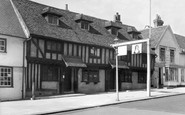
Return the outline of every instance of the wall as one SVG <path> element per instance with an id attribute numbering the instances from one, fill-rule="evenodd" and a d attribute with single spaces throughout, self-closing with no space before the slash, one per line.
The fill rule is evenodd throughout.
<path id="1" fill-rule="evenodd" d="M 96 84 L 95 84 L 92 82 L 91 82 L 87 84 L 85 82 L 81 82 L 82 80 L 82 69 L 79 69 L 78 74 L 78 91 L 84 93 L 91 93 L 104 92 L 105 90 L 105 70 L 100 69 L 99 72 L 99 78 L 100 82 L 99 82 Z"/>
<path id="2" fill-rule="evenodd" d="M 13 87 L 7 88 L 0 88 L 0 100 L 14 100 L 21 99 L 22 97 L 22 90 L 21 92 L 22 88 L 22 68 L 14 67 L 13 70 Z"/>
<path id="3" fill-rule="evenodd" d="M 136 72 L 132 72 L 132 83 L 128 83 L 122 82 L 121 87 L 122 90 L 132 90 L 135 89 L 133 90 L 140 89 L 146 89 L 146 83 L 138 83 L 138 73 Z"/>
<path id="4" fill-rule="evenodd" d="M 0 38 L 5 38 L 7 43 L 7 53 L 0 53 L 0 66 L 6 66 L 13 67 L 13 87 L 6 88 L 0 87 L 0 99 L 3 100 L 10 100 L 21 99 L 22 97 L 22 74 L 23 56 L 23 39 L 19 38 L 13 37 L 2 35 L 0 35 Z"/>

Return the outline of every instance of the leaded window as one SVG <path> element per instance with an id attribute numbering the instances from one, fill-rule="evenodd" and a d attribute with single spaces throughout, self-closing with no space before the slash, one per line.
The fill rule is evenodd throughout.
<path id="1" fill-rule="evenodd" d="M 87 83 L 91 82 L 98 83 L 99 81 L 99 70 L 93 69 L 83 69 L 82 74 L 83 74 L 82 77 L 82 82 L 86 82 Z"/>
<path id="2" fill-rule="evenodd" d="M 10 87 L 14 84 L 11 82 L 13 82 L 12 78 L 13 80 L 13 75 L 12 68 L 10 67 L 0 67 L 0 86 L 6 86 Z"/>

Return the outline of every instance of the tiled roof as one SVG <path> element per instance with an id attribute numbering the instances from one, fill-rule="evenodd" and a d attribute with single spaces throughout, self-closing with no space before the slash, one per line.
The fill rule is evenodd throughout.
<path id="1" fill-rule="evenodd" d="M 179 34 L 174 34 L 177 41 L 177 43 L 178 43 L 180 48 L 185 49 L 185 36 L 177 35 Z"/>
<path id="2" fill-rule="evenodd" d="M 10 35 L 13 36 L 25 38 L 26 37 L 21 26 L 14 10 L 11 4 L 10 0 L 1 0 L 0 3 L 0 34 Z"/>
<path id="3" fill-rule="evenodd" d="M 114 43 L 114 38 L 117 37 L 113 35 L 105 28 L 108 21 L 108 20 L 99 19 L 94 17 L 88 16 L 83 14 L 83 19 L 92 21 L 92 23 L 90 23 L 90 26 L 97 30 L 97 31 L 102 34 L 94 34 L 89 32 L 89 31 L 81 29 L 78 24 L 75 20 L 78 20 L 79 13 L 77 13 L 65 10 L 59 9 L 52 7 L 52 11 L 49 12 L 56 12 L 56 13 L 61 15 L 60 20 L 70 27 L 71 27 L 71 29 L 63 28 L 49 24 L 45 19 L 42 14 L 43 14 L 43 10 L 45 11 L 48 6 L 34 2 L 27 0 L 13 0 L 14 3 L 18 10 L 22 16 L 31 34 L 50 37 L 54 39 L 60 39 L 66 41 L 77 42 L 75 43 L 89 44 L 101 46 L 110 47 L 110 44 Z M 133 39 L 128 33 L 128 27 L 131 27 L 132 29 L 137 31 L 135 27 L 127 25 L 120 23 L 116 23 L 117 26 L 121 27 L 121 29 L 119 29 L 119 33 L 126 39 L 122 40 L 119 40 L 119 42 L 125 42 L 123 41 L 133 40 Z M 139 36 L 142 38 L 141 34 Z M 143 48 L 146 49 L 146 48 L 147 47 Z"/>
<path id="4" fill-rule="evenodd" d="M 165 31 L 168 27 L 169 26 L 159 26 L 161 27 L 153 28 L 151 30 L 151 47 L 154 48 L 156 47 L 159 42 L 161 37 Z M 149 29 L 145 29 L 140 31 L 144 39 L 150 38 L 149 37 Z"/>

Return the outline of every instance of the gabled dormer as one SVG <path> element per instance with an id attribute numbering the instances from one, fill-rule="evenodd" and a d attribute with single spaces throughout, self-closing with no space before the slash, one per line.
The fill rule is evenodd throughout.
<path id="1" fill-rule="evenodd" d="M 75 18 L 75 22 L 78 23 L 79 27 L 84 30 L 86 30 L 91 33 L 96 34 L 102 34 L 99 32 L 89 24 L 93 23 L 93 20 L 89 17 L 82 14 L 77 14 Z"/>
<path id="2" fill-rule="evenodd" d="M 137 40 L 142 39 L 139 35 L 142 33 L 138 31 L 133 27 L 129 26 L 128 28 L 127 26 L 127 32 L 133 39 Z"/>
<path id="3" fill-rule="evenodd" d="M 47 7 L 43 9 L 42 14 L 44 18 L 45 18 L 48 23 L 49 24 L 64 28 L 69 29 L 71 29 L 71 27 L 70 27 L 61 20 L 60 18 L 64 17 L 63 16 L 61 13 L 57 12 L 58 11 L 50 7 Z"/>

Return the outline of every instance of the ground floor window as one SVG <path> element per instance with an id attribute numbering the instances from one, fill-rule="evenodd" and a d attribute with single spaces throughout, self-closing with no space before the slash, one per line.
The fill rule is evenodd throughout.
<path id="1" fill-rule="evenodd" d="M 119 74 L 121 75 L 119 75 L 122 82 L 126 82 L 131 83 L 132 81 L 132 72 L 129 70 L 120 70 Z"/>
<path id="2" fill-rule="evenodd" d="M 178 81 L 178 73 L 177 68 L 169 68 L 169 71 L 168 68 L 166 68 L 166 81 Z"/>
<path id="3" fill-rule="evenodd" d="M 87 82 L 85 83 L 94 82 L 95 83 L 99 82 L 99 70 L 93 69 L 83 69 L 82 72 L 82 82 Z"/>
<path id="4" fill-rule="evenodd" d="M 138 83 L 146 83 L 147 77 L 147 72 L 139 71 L 138 74 Z"/>
<path id="5" fill-rule="evenodd" d="M 42 74 L 43 72 L 42 80 L 45 81 L 57 81 L 58 79 L 58 67 L 53 65 L 46 65 L 42 66 Z"/>
<path id="6" fill-rule="evenodd" d="M 8 87 L 12 87 L 13 85 L 12 81 L 13 83 L 13 69 L 10 67 L 0 67 L 0 87 L 5 87 L 3 86 Z"/>

